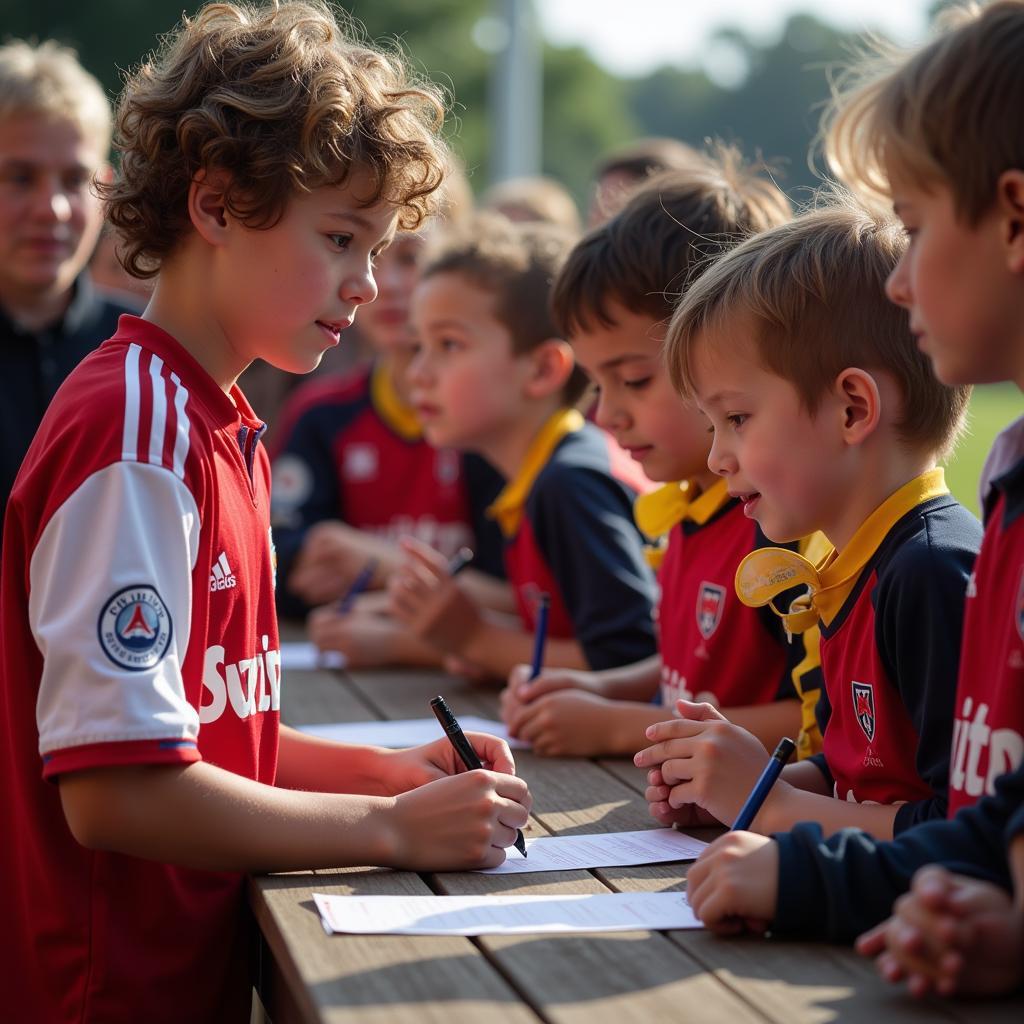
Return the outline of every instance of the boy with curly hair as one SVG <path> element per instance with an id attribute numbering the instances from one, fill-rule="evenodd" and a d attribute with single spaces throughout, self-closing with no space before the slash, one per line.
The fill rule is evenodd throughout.
<path id="1" fill-rule="evenodd" d="M 475 736 L 481 758 L 494 769 L 457 774 L 448 740 L 397 753 L 319 742 L 279 725 L 281 665 L 273 596 L 274 565 L 269 526 L 269 462 L 259 443 L 263 427 L 234 381 L 255 357 L 292 372 L 309 372 L 376 290 L 371 263 L 399 228 L 413 228 L 432 211 L 448 157 L 438 134 L 442 111 L 433 93 L 408 82 L 398 61 L 345 39 L 325 5 L 299 1 L 262 8 L 212 4 L 182 26 L 128 83 L 117 114 L 123 176 L 105 192 L 133 274 L 160 277 L 142 318 L 123 317 L 117 332 L 73 372 L 45 418 L 14 488 L 8 512 L 0 607 L 4 793 L 0 805 L 6 836 L 0 861 L 9 944 L 10 1018 L 48 1021 L 249 1020 L 243 872 L 375 863 L 415 869 L 466 868 L 498 863 L 528 814 L 529 796 L 503 743 Z"/>

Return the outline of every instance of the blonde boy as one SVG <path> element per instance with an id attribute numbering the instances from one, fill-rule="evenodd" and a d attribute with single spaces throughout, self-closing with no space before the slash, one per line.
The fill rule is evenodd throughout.
<path id="1" fill-rule="evenodd" d="M 0 47 L 0 438 L 0 522 L 21 461 L 53 395 L 72 368 L 116 328 L 117 318 L 128 306 L 97 294 L 85 269 L 96 243 L 102 220 L 102 206 L 94 191 L 94 180 L 110 175 L 107 161 L 111 129 L 111 108 L 100 84 L 79 64 L 73 51 L 50 41 L 36 45 L 14 40 Z"/>
<path id="2" fill-rule="evenodd" d="M 8 512 L 0 597 L 0 666 L 5 779 L 0 805 L 5 837 L 0 865 L 9 976 L 18 980 L 4 1008 L 12 1020 L 49 1021 L 248 1020 L 250 998 L 244 872 L 372 863 L 438 868 L 498 863 L 527 814 L 528 795 L 502 742 L 477 736 L 481 757 L 497 770 L 458 774 L 446 741 L 400 753 L 317 742 L 279 725 L 281 666 L 274 603 L 268 460 L 259 443 L 262 426 L 234 381 L 255 357 L 294 372 L 309 372 L 375 290 L 371 264 L 400 224 L 412 228 L 429 212 L 446 163 L 435 96 L 410 84 L 396 61 L 344 39 L 325 6 L 298 2 L 259 9 L 213 4 L 183 24 L 127 85 L 117 114 L 122 177 L 108 189 L 110 218 L 124 235 L 128 268 L 159 279 L 143 317 L 123 317 L 117 333 L 75 369 L 48 412 L 16 482 Z"/>
<path id="3" fill-rule="evenodd" d="M 546 591 L 551 599 L 547 664 L 579 668 L 605 668 L 638 660 L 654 652 L 653 581 L 629 510 L 643 476 L 603 432 L 585 421 L 575 407 L 586 387 L 586 379 L 574 364 L 571 348 L 559 335 L 547 308 L 551 286 L 573 237 L 549 225 L 516 225 L 497 215 L 483 215 L 464 231 L 447 239 L 425 265 L 413 299 L 413 322 L 420 350 L 410 370 L 414 405 L 430 442 L 478 452 L 497 468 L 508 482 L 489 510 L 503 533 L 506 572 L 514 594 L 513 615 L 501 621 L 483 611 L 447 573 L 443 560 L 424 546 L 409 544 L 409 566 L 390 586 L 394 612 L 440 651 L 456 656 L 488 674 L 504 678 L 515 664 L 531 657 L 538 596 Z"/>
<path id="4" fill-rule="evenodd" d="M 891 220 L 839 200 L 746 241 L 709 268 L 684 297 L 668 331 L 667 358 L 674 381 L 707 413 L 715 433 L 709 462 L 770 539 L 787 541 L 820 529 L 835 548 L 817 567 L 786 550 L 766 549 L 749 556 L 736 578 L 743 599 L 761 605 L 798 582 L 810 585 L 810 607 L 786 614 L 787 628 L 798 630 L 820 620 L 823 694 L 827 715 L 822 753 L 786 769 L 754 822 L 756 832 L 784 829 L 803 819 L 816 819 L 829 831 L 856 824 L 882 837 L 946 813 L 951 717 L 965 589 L 981 535 L 978 522 L 949 495 L 936 462 L 953 442 L 962 422 L 969 389 L 945 387 L 934 379 L 899 310 L 888 304 L 881 289 L 905 248 L 904 235 Z M 653 769 L 648 798 L 661 821 L 698 807 L 731 824 L 764 765 L 764 750 L 755 739 L 707 706 L 686 711 L 689 720 L 662 723 L 647 731 L 654 744 L 637 755 L 636 764 Z"/>
<path id="5" fill-rule="evenodd" d="M 769 611 L 744 608 L 731 590 L 738 560 L 766 540 L 706 464 L 711 442 L 706 419 L 673 391 L 661 353 L 665 326 L 678 297 L 718 250 L 752 232 L 786 220 L 789 205 L 773 185 L 739 166 L 739 154 L 722 150 L 717 161 L 657 176 L 640 189 L 612 220 L 590 232 L 572 251 L 555 284 L 552 304 L 559 327 L 571 342 L 577 362 L 600 388 L 595 421 L 611 433 L 651 479 L 670 482 L 636 501 L 636 520 L 643 530 L 668 546 L 650 549 L 660 563 L 659 654 L 643 662 L 600 672 L 547 671 L 528 683 L 529 665 L 516 668 L 502 697 L 503 714 L 512 734 L 528 741 L 538 753 L 562 755 L 631 754 L 645 744 L 645 728 L 663 719 L 679 698 L 710 701 L 769 745 L 799 728 L 800 710 L 790 677 L 794 664 L 803 659 L 803 643 L 788 645 L 780 623 Z"/>
<path id="6" fill-rule="evenodd" d="M 950 820 L 924 824 L 882 844 L 853 831 L 828 839 L 810 822 L 771 840 L 739 832 L 716 844 L 691 874 L 691 895 L 705 920 L 716 929 L 737 918 L 760 919 L 780 930 L 847 940 L 895 910 L 894 917 L 860 939 L 861 952 L 879 956 L 879 969 L 891 980 L 907 979 L 916 994 L 1011 991 L 1024 980 L 1024 592 L 1024 449 L 1004 453 L 1004 470 L 987 493 L 985 537 L 969 591 L 955 713 Z M 940 379 L 951 385 L 1006 380 L 1024 391 L 1024 141 L 1017 116 L 1024 93 L 1024 3 L 1003 1 L 962 22 L 908 60 L 868 67 L 853 91 L 840 97 L 828 139 L 831 161 L 854 185 L 891 201 L 911 238 L 908 250 L 886 285 L 891 299 L 909 311 L 910 327 Z"/>

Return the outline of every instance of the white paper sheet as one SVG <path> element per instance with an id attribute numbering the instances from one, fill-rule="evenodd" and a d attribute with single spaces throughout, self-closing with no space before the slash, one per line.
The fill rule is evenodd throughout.
<path id="1" fill-rule="evenodd" d="M 443 730 L 435 717 L 421 719 L 359 722 L 329 723 L 301 726 L 301 731 L 323 738 L 346 743 L 374 745 L 392 748 L 399 748 L 429 743 L 444 735 Z M 488 733 L 503 739 L 514 749 L 525 749 L 527 744 L 510 738 L 506 726 L 501 722 L 470 715 L 459 715 L 459 724 L 465 732 L 479 732 Z"/>
<path id="2" fill-rule="evenodd" d="M 684 833 L 667 828 L 615 833 L 542 837 L 526 840 L 528 857 L 524 858 L 514 847 L 508 847 L 506 860 L 499 867 L 480 870 L 485 874 L 507 874 L 622 866 L 696 859 L 707 844 Z"/>
<path id="3" fill-rule="evenodd" d="M 320 651 L 314 644 L 307 642 L 282 642 L 280 646 L 282 669 L 292 670 L 344 669 L 347 664 L 347 657 L 340 651 Z"/>
<path id="4" fill-rule="evenodd" d="M 444 935 L 523 934 L 685 929 L 701 928 L 683 892 L 662 893 L 608 893 L 579 895 L 371 896 L 362 897 L 313 894 L 324 928 L 329 933 Z"/>

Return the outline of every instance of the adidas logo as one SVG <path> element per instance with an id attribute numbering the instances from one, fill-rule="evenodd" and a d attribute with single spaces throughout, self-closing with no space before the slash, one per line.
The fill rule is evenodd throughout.
<path id="1" fill-rule="evenodd" d="M 210 576 L 210 593 L 237 587 L 237 578 L 231 569 L 225 552 L 223 550 L 213 565 Z"/>

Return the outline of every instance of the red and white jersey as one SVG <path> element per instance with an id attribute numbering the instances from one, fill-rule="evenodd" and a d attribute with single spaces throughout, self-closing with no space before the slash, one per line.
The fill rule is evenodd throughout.
<path id="1" fill-rule="evenodd" d="M 8 782 L 0 797 L 5 834 L 18 839 L 0 844 L 10 976 L 16 979 L 11 1019 L 44 1021 L 248 1020 L 242 875 L 189 870 L 80 847 L 65 822 L 55 777 L 91 768 L 207 761 L 249 778 L 273 785 L 276 769 L 281 671 L 273 591 L 273 556 L 269 530 L 269 462 L 258 441 L 263 429 L 237 387 L 228 397 L 185 350 L 162 330 L 135 317 L 122 317 L 116 335 L 79 364 L 52 402 L 15 483 L 6 517 L 0 613 L 2 762 Z"/>

